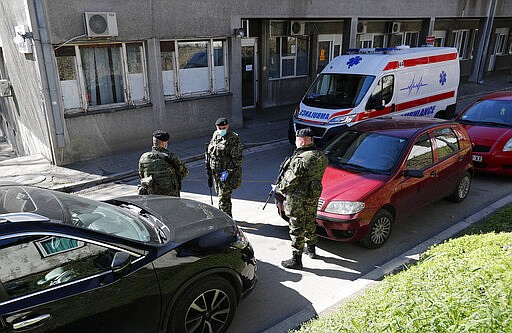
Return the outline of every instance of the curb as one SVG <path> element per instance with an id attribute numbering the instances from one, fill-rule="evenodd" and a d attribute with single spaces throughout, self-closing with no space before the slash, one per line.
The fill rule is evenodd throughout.
<path id="1" fill-rule="evenodd" d="M 97 179 L 80 181 L 75 183 L 59 185 L 51 188 L 53 190 L 55 190 L 69 193 L 70 192 L 74 192 L 86 189 L 95 186 L 111 182 L 129 178 L 138 177 L 139 175 L 138 170 L 129 170 L 125 171 L 116 173 L 107 176 L 103 176 Z M 286 139 L 277 139 L 259 143 L 250 143 L 244 144 L 244 151 L 249 151 L 251 148 L 280 143 L 289 141 Z M 183 158 L 182 161 L 185 163 L 195 162 L 204 158 L 204 154 L 195 155 Z"/>
<path id="2" fill-rule="evenodd" d="M 297 328 L 303 323 L 316 317 L 328 314 L 336 310 L 345 302 L 349 299 L 365 292 L 366 290 L 379 284 L 385 276 L 403 269 L 419 260 L 420 254 L 424 252 L 432 246 L 438 244 L 459 234 L 470 226 L 479 222 L 486 217 L 508 204 L 512 203 L 512 192 L 503 198 L 493 203 L 484 209 L 460 221 L 407 251 L 397 256 L 379 267 L 374 269 L 353 282 L 357 286 L 356 291 L 342 297 L 332 305 L 327 308 L 320 310 L 318 314 L 313 310 L 307 308 L 300 311 L 269 328 L 263 333 L 286 332 L 290 329 Z"/>

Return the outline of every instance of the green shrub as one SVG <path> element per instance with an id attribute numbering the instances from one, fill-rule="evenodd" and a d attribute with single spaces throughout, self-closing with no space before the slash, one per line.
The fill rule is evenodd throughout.
<path id="1" fill-rule="evenodd" d="M 362 296 L 348 300 L 335 312 L 311 321 L 303 325 L 298 332 L 475 332 L 512 332 L 512 232 L 500 232 L 504 230 L 510 231 L 512 206 L 508 206 L 482 224 L 471 230 L 469 234 L 434 246 L 423 254 L 419 262 L 402 272 L 384 278 L 383 282 L 374 288 L 367 290 Z"/>

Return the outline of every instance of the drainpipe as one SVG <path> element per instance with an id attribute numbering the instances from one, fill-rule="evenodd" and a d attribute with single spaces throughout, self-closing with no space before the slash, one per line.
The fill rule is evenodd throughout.
<path id="1" fill-rule="evenodd" d="M 46 114 L 47 123 L 52 155 L 52 164 L 57 165 L 57 149 L 65 147 L 63 123 L 57 90 L 57 81 L 55 76 L 56 68 L 53 59 L 53 49 L 50 42 L 46 19 L 44 13 L 44 1 L 36 0 L 32 0 L 33 7 L 35 11 L 39 39 L 35 38 L 34 42 L 39 46 L 42 54 L 42 62 L 38 62 L 40 71 L 42 76 L 41 81 L 43 92 L 44 105 Z"/>
<path id="2" fill-rule="evenodd" d="M 476 82 L 479 84 L 483 84 L 483 72 L 485 67 L 485 63 L 487 59 L 486 55 L 492 33 L 492 29 L 495 12 L 496 4 L 497 0 L 491 0 L 489 4 L 487 17 L 483 33 L 479 43 L 479 45 L 475 59 L 473 70 L 469 78 L 469 82 Z"/>

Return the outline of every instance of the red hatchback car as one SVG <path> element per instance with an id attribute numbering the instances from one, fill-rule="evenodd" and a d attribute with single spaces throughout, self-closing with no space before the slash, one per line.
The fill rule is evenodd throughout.
<path id="1" fill-rule="evenodd" d="M 458 123 L 444 120 L 412 117 L 395 116 L 370 119 L 356 124 L 343 132 L 327 145 L 324 150 L 329 159 L 329 164 L 322 179 L 323 189 L 319 202 L 316 221 L 318 236 L 338 241 L 359 241 L 368 248 L 377 248 L 383 245 L 390 236 L 394 222 L 416 211 L 420 208 L 443 198 L 448 198 L 456 202 L 464 200 L 468 194 L 473 173 L 470 140 L 464 128 Z M 285 202 L 276 195 L 279 212 L 283 215 Z"/>
<path id="2" fill-rule="evenodd" d="M 488 173 L 508 175 L 512 177 L 512 91 L 489 94 L 480 98 L 458 115 L 455 119 L 464 126 L 470 137 L 473 147 L 473 162 L 476 171 Z"/>

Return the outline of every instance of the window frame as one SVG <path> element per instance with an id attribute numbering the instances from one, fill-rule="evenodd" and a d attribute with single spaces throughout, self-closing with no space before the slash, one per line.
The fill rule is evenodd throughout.
<path id="1" fill-rule="evenodd" d="M 452 38 L 452 46 L 456 48 L 459 55 L 459 59 L 472 59 L 473 55 L 473 48 L 476 34 L 477 30 L 465 29 L 459 29 L 455 30 L 452 30 L 451 34 Z"/>
<path id="2" fill-rule="evenodd" d="M 78 109 L 84 112 L 125 106 L 129 106 L 149 104 L 150 100 L 148 85 L 148 74 L 146 48 L 145 42 L 141 41 L 131 41 L 129 42 L 120 42 L 89 44 L 78 44 L 66 46 L 74 48 L 74 69 L 77 82 L 79 105 L 78 107 L 68 108 L 64 107 L 64 113 L 72 112 Z M 119 73 L 123 81 L 123 90 L 124 102 L 111 103 L 91 106 L 88 102 L 85 75 L 82 63 L 82 57 L 81 50 L 90 47 L 103 47 L 107 47 L 112 46 L 119 47 L 121 64 L 121 73 Z M 143 89 L 143 99 L 133 99 L 133 93 L 129 78 L 128 65 L 127 44 L 140 44 L 140 50 L 142 71 Z M 64 99 L 64 93 L 61 85 L 60 90 L 61 98 Z M 57 76 L 61 82 L 58 66 L 56 66 Z M 56 48 L 54 49 L 55 62 L 57 62 Z"/>
<path id="3" fill-rule="evenodd" d="M 408 153 L 405 159 L 405 168 L 408 170 L 416 170 L 423 171 L 434 165 L 436 163 L 434 153 L 434 147 L 431 136 L 427 133 L 422 133 L 422 134 L 418 136 L 415 140 Z M 417 154 L 413 156 L 412 156 L 414 147 L 420 142 L 427 142 L 429 143 L 430 153 L 429 151 L 430 157 L 430 163 L 425 165 L 420 169 L 418 169 L 410 168 L 409 161 L 409 160 L 417 157 L 421 155 Z"/>
<path id="4" fill-rule="evenodd" d="M 269 41 L 272 40 L 275 42 L 276 46 L 279 50 L 279 54 L 276 53 L 279 63 L 279 77 L 271 77 L 269 71 L 269 81 L 294 78 L 305 77 L 309 76 L 310 69 L 309 66 L 310 59 L 311 39 L 307 36 L 275 36 L 269 38 Z M 297 74 L 298 70 L 298 53 L 299 49 L 298 46 L 298 42 L 299 38 L 306 39 L 307 51 L 306 49 L 307 58 L 306 65 L 307 63 L 306 74 Z M 283 76 L 283 65 L 284 61 L 288 61 L 293 59 L 293 75 L 289 75 Z M 289 41 L 294 40 L 290 47 L 295 49 L 292 55 L 284 55 L 283 48 L 284 50 L 284 44 L 283 42 L 286 37 L 287 45 L 290 45 Z M 271 55 L 270 50 L 269 51 L 269 63 Z"/>
<path id="5" fill-rule="evenodd" d="M 496 35 L 495 44 L 495 55 L 507 55 L 508 51 L 511 49 L 511 45 L 507 45 L 509 42 L 509 29 L 507 28 L 499 28 L 495 30 L 495 37 Z M 498 43 L 502 43 L 500 47 Z"/>
<path id="6" fill-rule="evenodd" d="M 431 136 L 433 140 L 434 144 L 433 148 L 435 157 L 437 158 L 437 163 L 445 160 L 456 154 L 460 151 L 460 143 L 457 134 L 453 128 L 449 127 L 444 127 L 435 129 L 431 132 Z M 456 140 L 456 144 L 455 142 L 456 147 L 451 147 L 449 143 L 445 143 L 442 147 L 439 141 L 444 142 L 440 137 L 445 137 L 448 135 Z M 444 147 L 447 147 L 452 151 L 447 154 L 441 155 Z M 450 132 L 448 133 L 442 133 L 444 132 Z"/>
<path id="7" fill-rule="evenodd" d="M 158 42 L 163 43 L 173 43 L 174 49 L 171 53 L 173 67 L 172 72 L 172 77 L 174 80 L 174 93 L 170 94 L 165 94 L 166 86 L 167 86 L 163 80 L 163 73 L 162 76 L 162 87 L 164 92 L 163 96 L 165 100 L 176 100 L 189 97 L 202 96 L 208 96 L 223 93 L 227 93 L 230 89 L 228 51 L 229 44 L 227 38 L 210 38 L 206 39 L 163 39 Z M 182 79 L 180 79 L 180 71 L 187 69 L 185 68 L 180 68 L 179 61 L 180 57 L 179 48 L 179 44 L 188 43 L 197 43 L 206 42 L 206 51 L 208 78 L 208 87 L 206 90 L 187 92 L 183 92 Z M 215 60 L 215 42 L 220 42 L 222 43 L 223 71 L 223 75 L 224 87 L 217 87 L 216 69 Z M 160 71 L 163 72 L 162 66 L 160 66 Z"/>

